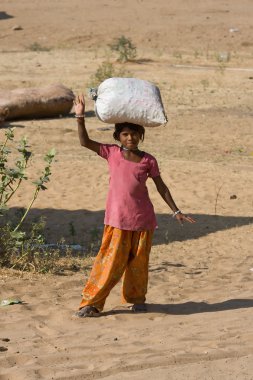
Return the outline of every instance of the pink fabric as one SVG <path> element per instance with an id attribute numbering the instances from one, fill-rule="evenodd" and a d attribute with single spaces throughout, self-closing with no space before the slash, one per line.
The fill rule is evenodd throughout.
<path id="1" fill-rule="evenodd" d="M 108 161 L 110 175 L 109 190 L 107 198 L 104 224 L 124 230 L 139 231 L 155 229 L 157 225 L 154 209 L 149 197 L 146 185 L 146 181 L 148 177 L 153 178 L 160 175 L 158 165 L 156 159 L 151 155 L 146 152 L 139 163 L 132 162 L 125 159 L 121 148 L 117 145 L 101 144 L 99 155 Z"/>

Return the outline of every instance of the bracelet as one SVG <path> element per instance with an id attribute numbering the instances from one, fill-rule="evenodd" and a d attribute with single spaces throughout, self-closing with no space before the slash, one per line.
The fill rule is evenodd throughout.
<path id="1" fill-rule="evenodd" d="M 174 218 L 177 214 L 182 213 L 181 210 L 178 210 L 174 212 L 172 216 Z"/>
<path id="2" fill-rule="evenodd" d="M 77 115 L 76 113 L 75 117 L 78 118 L 84 118 L 86 116 L 84 114 L 80 115 Z"/>

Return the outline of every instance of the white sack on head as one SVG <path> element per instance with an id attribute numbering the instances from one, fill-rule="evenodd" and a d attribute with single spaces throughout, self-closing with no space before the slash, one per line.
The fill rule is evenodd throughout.
<path id="1" fill-rule="evenodd" d="M 54 84 L 49 86 L 40 88 L 25 88 L 10 90 L 0 90 L 0 109 L 7 109 L 8 113 L 4 120 L 28 118 L 51 117 L 68 114 L 73 106 L 74 95 L 71 90 L 60 84 Z"/>
<path id="2" fill-rule="evenodd" d="M 160 92 L 157 86 L 147 81 L 134 78 L 109 78 L 100 84 L 97 90 L 97 95 L 95 103 L 95 112 L 100 120 L 106 123 L 122 123 L 127 122 L 137 124 L 148 127 L 155 127 L 166 123 L 167 119 L 162 102 Z"/>

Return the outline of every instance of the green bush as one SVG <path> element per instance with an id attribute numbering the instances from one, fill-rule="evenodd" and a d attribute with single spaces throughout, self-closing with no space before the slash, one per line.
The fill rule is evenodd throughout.
<path id="1" fill-rule="evenodd" d="M 88 87 L 94 88 L 100 86 L 98 85 L 108 78 L 117 77 L 127 77 L 132 76 L 130 72 L 122 68 L 117 69 L 114 66 L 111 62 L 105 61 L 98 68 L 95 73 L 91 77 L 88 83 Z"/>
<path id="2" fill-rule="evenodd" d="M 55 272 L 57 269 L 57 265 L 60 255 L 59 249 L 48 249 L 45 244 L 44 233 L 45 224 L 43 220 L 38 221 L 40 222 L 31 223 L 28 230 L 25 231 L 22 239 L 18 235 L 17 239 L 15 238 L 11 224 L 9 223 L 0 228 L 1 237 L 0 240 L 0 266 L 12 268 L 24 271 L 32 271 L 40 273 Z"/>
<path id="3" fill-rule="evenodd" d="M 109 45 L 112 51 L 116 51 L 119 55 L 118 60 L 121 62 L 126 62 L 135 58 L 136 58 L 137 53 L 136 48 L 133 44 L 131 40 L 123 35 L 122 36 L 116 39 L 114 43 Z"/>
<path id="4" fill-rule="evenodd" d="M 30 45 L 28 47 L 29 50 L 37 52 L 47 52 L 51 50 L 50 48 L 40 45 L 38 42 L 35 42 Z"/>
<path id="5" fill-rule="evenodd" d="M 31 266 L 37 270 L 38 266 L 38 248 L 44 241 L 43 237 L 41 233 L 43 229 L 44 224 L 41 222 L 31 225 L 27 232 L 23 228 L 24 222 L 28 214 L 40 191 L 48 188 L 44 185 L 49 182 L 51 174 L 51 165 L 55 155 L 54 149 L 50 150 L 44 157 L 46 164 L 41 175 L 37 180 L 33 182 L 34 188 L 30 203 L 19 216 L 18 221 L 7 219 L 7 224 L 5 221 L 8 210 L 8 204 L 10 200 L 19 189 L 23 181 L 27 181 L 26 169 L 30 158 L 32 154 L 28 147 L 26 138 L 21 139 L 17 148 L 18 156 L 11 167 L 9 162 L 13 162 L 12 155 L 12 151 L 8 146 L 14 139 L 14 129 L 8 129 L 5 134 L 5 141 L 0 146 L 0 216 L 4 222 L 0 226 L 0 265 L 15 267 L 22 265 L 26 268 Z"/>

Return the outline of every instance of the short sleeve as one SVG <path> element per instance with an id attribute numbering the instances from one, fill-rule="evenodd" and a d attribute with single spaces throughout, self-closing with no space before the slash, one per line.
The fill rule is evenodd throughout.
<path id="1" fill-rule="evenodd" d="M 157 177 L 161 174 L 160 173 L 157 161 L 153 156 L 150 160 L 149 171 L 148 177 L 153 178 Z"/>
<path id="2" fill-rule="evenodd" d="M 109 157 L 112 151 L 114 151 L 117 146 L 113 144 L 100 144 L 100 149 L 98 155 L 107 160 L 108 160 Z"/>

